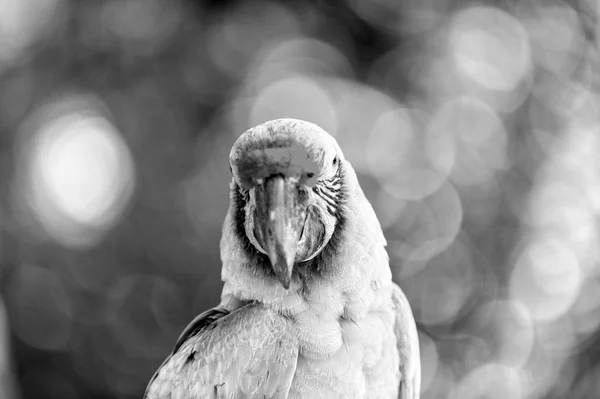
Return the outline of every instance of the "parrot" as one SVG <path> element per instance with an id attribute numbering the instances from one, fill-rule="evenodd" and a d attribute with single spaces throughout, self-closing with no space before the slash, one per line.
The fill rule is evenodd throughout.
<path id="1" fill-rule="evenodd" d="M 383 231 L 373 208 L 360 187 L 356 172 L 345 158 L 335 138 L 316 124 L 298 119 L 282 118 L 265 122 L 242 133 L 234 143 L 229 155 L 231 176 L 229 206 L 223 225 L 220 244 L 222 291 L 219 305 L 199 315 L 184 329 L 170 354 L 151 378 L 144 395 L 144 399 L 239 398 L 387 398 L 415 399 L 420 397 L 421 371 L 418 333 L 411 307 L 403 291 L 393 281 Z"/>

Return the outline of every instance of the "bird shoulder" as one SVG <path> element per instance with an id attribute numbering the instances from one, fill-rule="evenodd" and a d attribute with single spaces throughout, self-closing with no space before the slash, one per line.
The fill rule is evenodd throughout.
<path id="1" fill-rule="evenodd" d="M 201 314 L 184 330 L 173 352 L 159 368 L 149 384 L 144 397 L 148 399 L 157 399 L 179 397 L 263 397 L 267 398 L 286 397 L 294 375 L 298 353 L 297 339 L 290 326 L 290 321 L 286 318 L 258 303 L 250 303 L 230 312 L 225 309 L 215 308 Z"/>

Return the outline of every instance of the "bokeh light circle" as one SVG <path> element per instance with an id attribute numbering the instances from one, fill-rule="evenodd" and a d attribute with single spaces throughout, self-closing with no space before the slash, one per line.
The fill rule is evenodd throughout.
<path id="1" fill-rule="evenodd" d="M 513 367 L 521 367 L 525 366 L 533 349 L 535 341 L 535 325 L 532 321 L 527 308 L 517 301 L 498 299 L 485 303 L 476 310 L 474 321 L 478 335 L 483 336 L 486 341 L 492 343 L 491 347 L 492 355 L 499 363 Z"/>
<path id="2" fill-rule="evenodd" d="M 30 117 L 23 126 L 24 134 L 28 135 L 19 148 L 21 168 L 22 193 L 35 216 L 52 238 L 67 246 L 84 247 L 97 243 L 104 233 L 114 225 L 124 210 L 134 190 L 135 180 L 133 160 L 126 144 L 116 128 L 92 106 L 90 102 L 77 98 L 47 104 Z"/>
<path id="3" fill-rule="evenodd" d="M 488 363 L 480 366 L 473 370 L 466 376 L 462 379 L 450 397 L 452 399 L 475 399 L 483 397 L 493 399 L 506 399 L 504 398 L 519 399 L 524 398 L 526 393 L 524 387 L 523 379 L 519 369 L 504 365 L 495 363 Z"/>
<path id="4" fill-rule="evenodd" d="M 390 226 L 390 233 L 388 238 L 390 242 L 390 250 L 394 255 L 407 260 L 424 260 L 432 258 L 443 251 L 451 245 L 459 233 L 463 217 L 463 210 L 461 200 L 453 184 L 447 183 L 433 194 L 421 200 L 407 202 L 393 225 Z"/>
<path id="5" fill-rule="evenodd" d="M 376 120 L 369 133 L 369 140 L 366 150 L 367 161 L 371 172 L 380 182 L 385 190 L 398 198 L 413 200 L 420 199 L 433 193 L 445 182 L 454 162 L 454 145 L 452 137 L 441 132 L 426 129 L 429 117 L 425 112 L 414 109 L 405 109 L 401 108 L 384 113 Z"/>
<path id="6" fill-rule="evenodd" d="M 449 40 L 456 67 L 465 77 L 474 81 L 480 86 L 489 90 L 502 91 L 509 91 L 515 89 L 531 68 L 531 59 L 528 36 L 518 20 L 514 17 L 498 8 L 481 6 L 475 6 L 462 10 L 455 15 L 451 23 Z"/>
<path id="7" fill-rule="evenodd" d="M 328 93 L 312 79 L 308 76 L 293 76 L 273 82 L 262 89 L 253 101 L 248 121 L 248 126 L 254 126 L 269 120 L 286 117 L 310 121 L 320 126 L 334 136 L 337 131 L 337 122 L 334 104 Z"/>
<path id="8" fill-rule="evenodd" d="M 457 318 L 459 314 L 468 302 L 473 292 L 477 289 L 475 269 L 470 253 L 463 242 L 457 240 L 446 250 L 428 262 L 424 264 L 424 268 L 410 277 L 403 286 L 412 304 L 416 319 L 427 325 L 435 325 L 449 323 Z"/>
<path id="9" fill-rule="evenodd" d="M 552 320 L 561 316 L 571 308 L 578 296 L 583 280 L 583 276 L 577 258 L 570 249 L 561 242 L 549 237 L 541 237 L 523 247 L 516 260 L 510 281 L 510 288 L 511 298 L 520 301 L 528 310 L 532 318 L 536 320 Z"/>

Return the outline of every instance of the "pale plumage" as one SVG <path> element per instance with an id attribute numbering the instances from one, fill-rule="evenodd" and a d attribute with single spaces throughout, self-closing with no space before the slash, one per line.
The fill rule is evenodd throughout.
<path id="1" fill-rule="evenodd" d="M 417 331 L 409 304 L 399 287 L 392 282 L 382 230 L 371 206 L 363 194 L 355 174 L 334 139 L 314 124 L 292 119 L 280 119 L 260 125 L 242 134 L 229 155 L 234 177 L 231 184 L 231 204 L 224 224 L 221 248 L 223 289 L 221 305 L 201 315 L 184 331 L 172 354 L 157 371 L 146 391 L 146 398 L 388 398 L 417 399 L 420 391 L 420 364 Z"/>

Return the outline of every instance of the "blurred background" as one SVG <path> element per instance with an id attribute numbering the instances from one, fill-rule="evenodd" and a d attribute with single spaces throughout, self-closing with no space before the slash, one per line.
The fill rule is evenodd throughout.
<path id="1" fill-rule="evenodd" d="M 315 122 L 335 136 L 355 170 L 384 227 L 394 276 L 409 298 L 419 325 L 423 370 L 423 398 L 600 398 L 600 101 L 599 4 L 594 0 L 513 0 L 495 1 L 425 0 L 232 1 L 136 0 L 126 1 L 0 0 L 0 398 L 140 398 L 150 377 L 169 352 L 182 329 L 196 314 L 218 303 L 221 286 L 218 241 L 228 202 L 228 152 L 237 135 L 260 122 L 279 117 L 295 117 Z"/>

